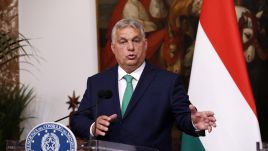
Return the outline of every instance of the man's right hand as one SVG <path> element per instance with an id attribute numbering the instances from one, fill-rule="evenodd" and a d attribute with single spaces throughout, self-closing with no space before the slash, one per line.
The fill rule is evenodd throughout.
<path id="1" fill-rule="evenodd" d="M 107 131 L 110 129 L 108 128 L 111 122 L 115 120 L 116 118 L 117 120 L 117 114 L 112 114 L 114 115 L 108 116 L 104 115 L 100 116 L 97 118 L 95 123 L 93 127 L 94 135 L 95 136 L 105 136 Z M 96 125 L 96 129 L 95 127 Z"/>

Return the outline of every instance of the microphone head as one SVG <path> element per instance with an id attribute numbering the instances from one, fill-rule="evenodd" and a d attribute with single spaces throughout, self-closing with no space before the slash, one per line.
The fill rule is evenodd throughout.
<path id="1" fill-rule="evenodd" d="M 112 95 L 113 95 L 111 90 L 101 90 L 98 92 L 98 96 L 99 98 L 108 99 L 112 97 Z"/>

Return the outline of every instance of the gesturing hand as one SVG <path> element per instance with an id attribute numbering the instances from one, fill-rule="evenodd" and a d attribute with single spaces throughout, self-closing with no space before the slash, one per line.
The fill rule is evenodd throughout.
<path id="1" fill-rule="evenodd" d="M 199 130 L 208 130 L 208 132 L 211 132 L 212 131 L 212 127 L 216 127 L 216 118 L 214 117 L 214 113 L 210 111 L 206 111 L 198 112 L 196 108 L 191 104 L 190 103 L 189 108 L 191 112 L 191 116 L 194 126 Z"/>
<path id="2" fill-rule="evenodd" d="M 100 116 L 97 118 L 95 123 L 93 127 L 94 135 L 95 136 L 97 136 L 102 135 L 100 136 L 105 136 L 107 131 L 108 131 L 110 123 L 116 119 L 117 119 L 117 114 L 112 114 L 114 115 L 108 116 L 104 115 Z"/>

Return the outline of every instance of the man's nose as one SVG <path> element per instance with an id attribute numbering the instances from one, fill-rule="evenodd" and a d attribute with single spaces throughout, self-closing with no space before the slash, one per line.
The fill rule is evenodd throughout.
<path id="1" fill-rule="evenodd" d="M 127 46 L 128 50 L 134 50 L 134 45 L 132 41 L 129 41 L 128 44 L 128 48 Z"/>

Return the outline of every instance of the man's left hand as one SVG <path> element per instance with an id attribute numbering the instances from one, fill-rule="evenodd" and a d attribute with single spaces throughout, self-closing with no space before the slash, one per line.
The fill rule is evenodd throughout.
<path id="1" fill-rule="evenodd" d="M 208 132 L 211 132 L 212 131 L 212 127 L 216 127 L 216 118 L 214 117 L 214 113 L 211 111 L 204 111 L 198 112 L 196 108 L 196 107 L 191 104 L 190 103 L 189 108 L 191 112 L 191 115 L 192 121 L 195 127 L 199 130 L 208 130 Z"/>

